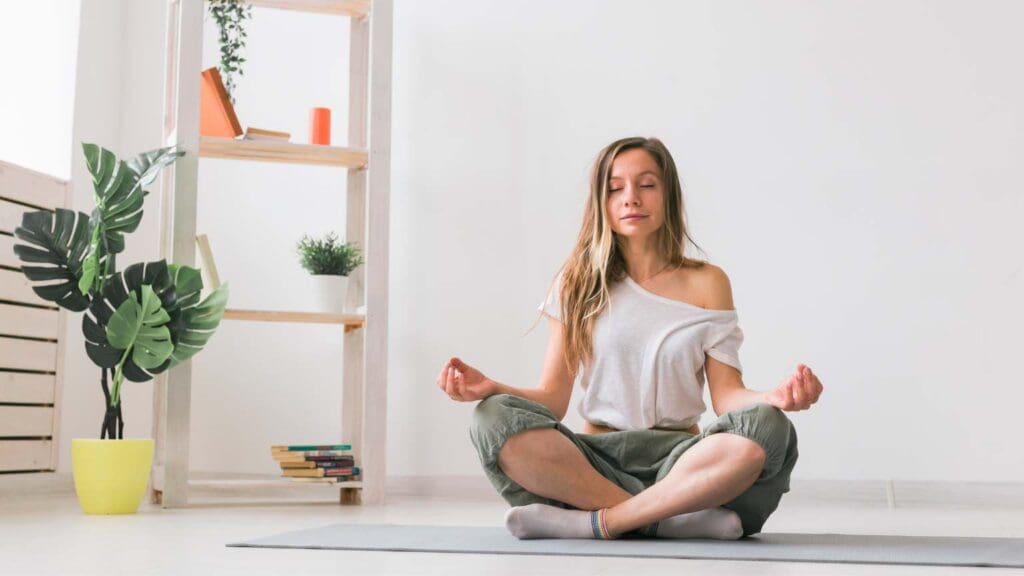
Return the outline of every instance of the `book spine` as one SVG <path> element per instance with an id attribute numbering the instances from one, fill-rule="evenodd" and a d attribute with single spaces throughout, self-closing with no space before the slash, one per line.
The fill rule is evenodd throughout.
<path id="1" fill-rule="evenodd" d="M 348 467 L 356 465 L 351 457 L 346 459 L 317 461 L 313 460 L 291 461 L 279 461 L 279 465 L 283 468 L 312 468 L 321 467 L 325 468 L 342 467 Z"/>
<path id="2" fill-rule="evenodd" d="M 360 473 L 360 467 L 352 467 L 350 468 L 342 468 L 328 469 L 324 470 L 324 476 L 336 477 L 339 476 L 354 476 Z"/>
<path id="3" fill-rule="evenodd" d="M 355 457 L 351 451 L 331 451 L 313 451 L 301 452 L 297 451 L 279 452 L 273 453 L 272 457 L 279 460 L 300 460 L 304 458 L 316 457 L 321 458 L 330 458 Z"/>
<path id="4" fill-rule="evenodd" d="M 338 451 L 351 450 L 353 446 L 346 444 L 340 445 L 289 445 L 285 446 L 281 445 L 277 445 L 270 447 L 275 451 L 300 451 L 304 452 L 313 451 Z"/>

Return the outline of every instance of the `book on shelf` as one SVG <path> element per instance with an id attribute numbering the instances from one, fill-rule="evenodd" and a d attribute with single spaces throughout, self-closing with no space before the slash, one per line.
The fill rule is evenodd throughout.
<path id="1" fill-rule="evenodd" d="M 242 134 L 242 129 L 228 94 L 222 82 L 221 76 L 216 66 L 202 71 L 200 86 L 200 135 L 207 136 L 234 138 Z"/>
<path id="2" fill-rule="evenodd" d="M 281 451 L 292 452 L 298 451 L 302 452 L 315 451 L 336 451 L 351 450 L 352 446 L 349 444 L 337 444 L 333 445 L 272 445 L 271 448 L 272 452 L 277 452 Z"/>
<path id="3" fill-rule="evenodd" d="M 290 477 L 289 480 L 293 482 L 314 483 L 322 483 L 335 484 L 353 481 L 351 477 Z"/>
<path id="4" fill-rule="evenodd" d="M 282 475 L 286 477 L 351 477 L 360 474 L 360 467 L 354 467 L 336 468 L 291 469 L 286 469 L 282 470 Z"/>
<path id="5" fill-rule="evenodd" d="M 279 464 L 282 469 L 295 468 L 335 468 L 353 466 L 355 465 L 354 458 L 348 457 L 335 460 L 303 461 L 280 461 Z"/>
<path id="6" fill-rule="evenodd" d="M 248 127 L 243 135 L 243 139 L 248 140 L 261 140 L 284 141 L 290 141 L 290 133 L 263 129 L 252 127 Z"/>
<path id="7" fill-rule="evenodd" d="M 281 462 L 308 461 L 323 461 L 348 457 L 355 457 L 351 451 L 311 451 L 309 452 L 301 452 L 275 453 L 271 455 L 276 461 Z"/>

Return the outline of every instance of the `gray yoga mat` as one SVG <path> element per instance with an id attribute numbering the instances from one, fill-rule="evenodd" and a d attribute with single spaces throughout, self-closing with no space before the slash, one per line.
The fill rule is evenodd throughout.
<path id="1" fill-rule="evenodd" d="M 1012 538 L 885 536 L 879 535 L 775 533 L 762 533 L 736 541 L 647 539 L 633 537 L 609 541 L 573 539 L 518 540 L 503 527 L 426 526 L 382 524 L 339 524 L 289 532 L 228 545 L 233 547 L 298 548 L 340 550 L 401 551 L 449 553 L 603 556 L 808 562 L 969 566 L 1024 567 L 1024 539 Z"/>

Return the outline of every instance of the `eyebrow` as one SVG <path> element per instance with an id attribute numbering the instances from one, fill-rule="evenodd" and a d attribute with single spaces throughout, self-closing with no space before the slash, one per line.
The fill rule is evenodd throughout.
<path id="1" fill-rule="evenodd" d="M 660 177 L 660 175 L 656 172 L 652 170 L 647 170 L 641 173 L 637 176 L 643 176 L 648 174 L 652 175 L 656 177 Z M 620 179 L 624 178 L 621 176 L 610 176 L 609 180 Z"/>

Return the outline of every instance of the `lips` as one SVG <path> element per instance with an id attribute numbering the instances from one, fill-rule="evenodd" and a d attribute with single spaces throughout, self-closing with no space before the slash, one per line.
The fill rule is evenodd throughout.
<path id="1" fill-rule="evenodd" d="M 646 215 L 633 215 L 629 216 L 626 216 L 621 219 L 623 220 L 634 220 L 641 219 L 646 217 Z"/>

